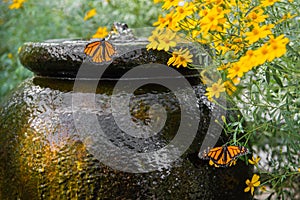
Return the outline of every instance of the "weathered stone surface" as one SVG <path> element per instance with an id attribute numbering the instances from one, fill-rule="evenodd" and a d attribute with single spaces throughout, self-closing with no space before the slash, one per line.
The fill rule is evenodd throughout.
<path id="1" fill-rule="evenodd" d="M 98 160 L 96 156 L 91 153 L 87 145 L 94 142 L 84 140 L 80 135 L 74 119 L 74 113 L 79 112 L 96 115 L 99 123 L 107 138 L 116 146 L 138 152 L 149 152 L 154 151 L 166 145 L 174 138 L 180 123 L 181 109 L 178 100 L 172 91 L 164 87 L 154 84 L 141 87 L 132 95 L 129 107 L 132 119 L 137 125 L 148 123 L 149 116 L 146 111 L 150 106 L 158 103 L 165 108 L 168 118 L 162 130 L 154 136 L 147 138 L 135 138 L 125 133 L 116 124 L 112 114 L 111 104 L 112 92 L 119 77 L 125 72 L 140 64 L 144 64 L 153 62 L 166 63 L 166 57 L 159 52 L 136 51 L 131 54 L 125 55 L 110 66 L 112 72 L 105 75 L 112 80 L 101 81 L 96 90 L 95 99 L 95 109 L 75 110 L 72 106 L 74 79 L 83 59 L 82 52 L 86 42 L 75 41 L 74 56 L 66 56 L 71 48 L 73 41 L 61 41 L 57 49 L 52 41 L 50 46 L 45 43 L 29 43 L 22 47 L 21 54 L 22 63 L 39 75 L 24 82 L 9 98 L 0 108 L 0 199 L 147 199 L 203 199 L 207 200 L 224 199 L 251 199 L 250 195 L 244 192 L 245 180 L 251 177 L 251 168 L 241 161 L 235 166 L 228 168 L 216 168 L 209 166 L 207 161 L 200 160 L 197 155 L 208 128 L 211 119 L 212 109 L 220 109 L 208 102 L 204 95 L 205 87 L 194 80 L 196 76 L 190 82 L 198 100 L 198 105 L 188 105 L 191 119 L 196 108 L 200 110 L 200 119 L 198 131 L 194 140 L 188 149 L 178 160 L 162 169 L 147 173 L 129 173 L 113 169 Z M 81 91 L 83 95 L 87 94 L 90 82 L 87 75 L 86 84 Z M 185 71 L 186 75 L 191 74 L 198 75 L 194 72 Z M 236 116 L 235 112 L 227 112 L 227 115 Z M 67 47 L 60 47 L 63 43 Z"/>
<path id="2" fill-rule="evenodd" d="M 89 62 L 87 57 L 84 53 L 84 47 L 91 41 L 77 40 L 51 40 L 39 43 L 25 43 L 21 48 L 19 54 L 20 60 L 23 65 L 37 75 L 43 76 L 62 77 L 76 77 L 78 71 L 84 60 Z M 157 63 L 166 64 L 170 56 L 170 55 L 163 51 L 146 51 L 147 40 L 141 39 L 132 41 L 109 41 L 114 45 L 117 50 L 117 53 L 113 61 L 110 65 L 110 71 L 106 72 L 104 77 L 111 78 L 118 78 L 117 75 L 122 74 L 135 66 L 147 63 Z M 197 70 L 188 70 L 182 68 L 177 70 L 183 74 L 198 74 Z M 100 64 L 99 67 L 103 67 Z"/>

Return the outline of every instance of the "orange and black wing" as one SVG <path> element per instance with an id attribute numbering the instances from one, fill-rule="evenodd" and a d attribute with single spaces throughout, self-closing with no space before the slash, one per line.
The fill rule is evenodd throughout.
<path id="1" fill-rule="evenodd" d="M 108 62 L 112 60 L 112 56 L 116 53 L 116 51 L 112 44 L 107 41 L 103 40 L 99 40 L 101 41 L 95 41 L 88 44 L 86 46 L 84 50 L 84 53 L 92 58 L 92 61 L 98 63 L 104 62 Z"/>
<path id="2" fill-rule="evenodd" d="M 216 147 L 212 149 L 211 148 L 208 152 L 204 152 L 201 157 L 203 158 L 201 159 L 209 159 L 217 166 L 225 167 L 229 165 L 238 157 L 248 153 L 248 149 L 244 147 L 234 146 L 225 146 L 221 147 Z"/>

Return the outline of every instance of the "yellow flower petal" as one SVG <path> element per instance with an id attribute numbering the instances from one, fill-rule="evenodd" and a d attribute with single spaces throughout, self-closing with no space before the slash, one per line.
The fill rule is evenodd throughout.
<path id="1" fill-rule="evenodd" d="M 108 35 L 107 28 L 105 27 L 99 27 L 96 32 L 92 37 L 93 38 L 104 38 Z"/>
<path id="2" fill-rule="evenodd" d="M 267 190 L 266 186 L 261 186 L 259 189 L 263 192 L 265 192 Z"/>
<path id="3" fill-rule="evenodd" d="M 254 174 L 252 178 L 251 182 L 254 183 L 258 181 L 260 177 L 256 174 Z"/>
<path id="4" fill-rule="evenodd" d="M 247 186 L 248 185 L 251 183 L 249 179 L 247 179 L 246 182 Z"/>
<path id="5" fill-rule="evenodd" d="M 250 189 L 250 187 L 246 187 L 244 190 L 244 192 L 248 192 Z"/>
<path id="6" fill-rule="evenodd" d="M 210 99 L 215 96 L 217 98 L 221 97 L 220 96 L 220 92 L 221 93 L 225 91 L 224 82 L 223 84 L 221 79 L 219 79 L 217 83 L 215 83 L 210 87 L 209 87 L 206 89 L 207 93 L 205 95 L 209 97 L 209 99 Z"/>
<path id="7" fill-rule="evenodd" d="M 172 54 L 173 57 L 169 59 L 168 64 L 167 62 L 168 66 L 172 64 L 172 65 L 177 67 L 178 69 L 181 66 L 186 67 L 190 62 L 191 64 L 193 55 L 191 55 L 188 49 L 181 49 L 177 51 L 174 51 Z"/>
<path id="8" fill-rule="evenodd" d="M 8 55 L 7 55 L 9 59 L 12 59 L 13 58 L 13 54 L 12 53 L 8 53 Z"/>
<path id="9" fill-rule="evenodd" d="M 248 162 L 253 165 L 255 165 L 259 162 L 261 158 L 259 156 L 255 158 L 256 157 L 252 156 L 252 159 L 248 159 Z"/>
<path id="10" fill-rule="evenodd" d="M 94 9 L 89 10 L 86 14 L 84 18 L 84 22 L 85 21 L 91 18 L 97 14 L 95 7 Z"/>
<path id="11" fill-rule="evenodd" d="M 260 185 L 260 181 L 258 181 L 252 184 L 254 185 L 252 186 L 256 187 Z"/>

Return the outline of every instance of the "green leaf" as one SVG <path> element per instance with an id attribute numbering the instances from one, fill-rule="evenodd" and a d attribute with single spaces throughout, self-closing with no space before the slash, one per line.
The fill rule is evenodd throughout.
<path id="1" fill-rule="evenodd" d="M 282 81 L 281 80 L 276 73 L 273 73 L 273 77 L 278 85 L 281 87 L 283 87 Z M 273 72 L 274 72 L 274 71 L 273 70 Z"/>
<path id="2" fill-rule="evenodd" d="M 267 66 L 265 74 L 267 83 L 269 84 L 270 82 L 270 72 L 268 67 Z"/>
<path id="3" fill-rule="evenodd" d="M 283 69 L 280 65 L 276 64 L 273 64 L 274 68 L 276 68 L 280 70 L 284 70 Z"/>

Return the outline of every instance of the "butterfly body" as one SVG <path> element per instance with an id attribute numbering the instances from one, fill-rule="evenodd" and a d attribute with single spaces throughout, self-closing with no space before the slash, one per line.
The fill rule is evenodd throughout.
<path id="1" fill-rule="evenodd" d="M 217 167 L 225 167 L 229 166 L 234 163 L 237 157 L 244 155 L 248 153 L 248 149 L 245 147 L 241 146 L 224 146 L 220 147 L 216 147 L 203 152 L 204 153 L 199 153 L 199 157 L 202 159 L 210 160 L 210 163 L 216 166 Z"/>
<path id="2" fill-rule="evenodd" d="M 84 50 L 84 53 L 89 56 L 90 56 L 93 62 L 97 63 L 108 62 L 112 61 L 112 58 L 113 56 L 116 52 L 116 50 L 112 44 L 104 39 L 99 39 L 101 40 L 96 40 L 91 42 L 87 44 Z"/>

